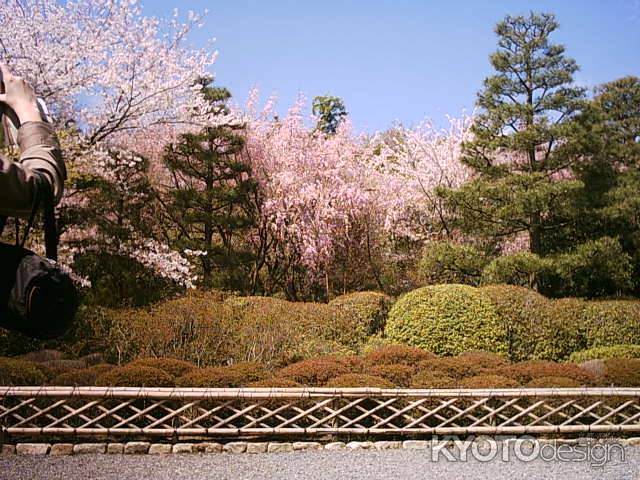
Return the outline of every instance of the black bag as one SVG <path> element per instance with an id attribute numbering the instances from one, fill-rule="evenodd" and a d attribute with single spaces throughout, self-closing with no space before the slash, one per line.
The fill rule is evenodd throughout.
<path id="1" fill-rule="evenodd" d="M 53 193 L 49 181 L 40 173 L 36 173 L 36 192 L 31 216 L 20 241 L 18 235 L 18 220 L 16 219 L 16 245 L 0 243 L 0 326 L 12 330 L 19 331 L 31 337 L 42 339 L 49 339 L 58 337 L 65 333 L 73 322 L 78 305 L 78 295 L 71 278 L 56 265 L 58 236 L 55 222 Z M 41 204 L 44 211 L 46 259 L 23 247 Z M 0 235 L 4 229 L 7 217 L 0 217 Z"/>

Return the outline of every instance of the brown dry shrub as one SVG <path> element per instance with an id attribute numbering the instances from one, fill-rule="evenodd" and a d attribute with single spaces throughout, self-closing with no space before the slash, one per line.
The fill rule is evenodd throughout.
<path id="1" fill-rule="evenodd" d="M 416 347 L 398 344 L 388 344 L 371 351 L 363 356 L 365 364 L 372 366 L 377 365 L 387 365 L 396 364 L 415 365 L 419 362 L 427 359 L 436 358 L 434 354 Z"/>
<path id="2" fill-rule="evenodd" d="M 581 386 L 579 382 L 573 379 L 565 377 L 540 377 L 532 380 L 525 385 L 528 388 L 577 388 Z"/>
<path id="3" fill-rule="evenodd" d="M 604 360 L 605 373 L 597 380 L 604 386 L 627 387 L 640 387 L 640 359 L 627 359 L 614 358 Z"/>
<path id="4" fill-rule="evenodd" d="M 533 360 L 513 364 L 498 370 L 500 374 L 513 379 L 522 384 L 526 384 L 535 378 L 548 377 L 564 377 L 572 379 L 576 381 L 581 385 L 586 386 L 592 385 L 595 379 L 594 375 L 575 364 L 569 363 L 558 363 L 540 360 Z"/>
<path id="5" fill-rule="evenodd" d="M 113 365 L 105 364 L 99 364 L 83 369 L 76 369 L 65 372 L 58 375 L 49 382 L 51 385 L 60 386 L 91 386 L 95 385 L 98 377 L 115 368 Z"/>
<path id="6" fill-rule="evenodd" d="M 295 381 L 306 386 L 319 386 L 323 385 L 329 380 L 338 376 L 350 373 L 349 368 L 342 363 L 333 359 L 324 357 L 304 360 L 290 365 L 278 371 L 277 376 L 283 378 Z"/>
<path id="7" fill-rule="evenodd" d="M 507 361 L 498 355 L 485 352 L 469 352 L 453 357 L 437 357 L 419 362 L 416 368 L 420 371 L 424 370 L 429 371 L 458 380 L 468 377 L 491 374 L 495 373 L 498 369 L 508 365 Z"/>
<path id="8" fill-rule="evenodd" d="M 457 387 L 456 380 L 448 376 L 440 374 L 437 374 L 431 371 L 423 370 L 415 374 L 411 379 L 411 387 L 421 389 L 449 389 Z"/>
<path id="9" fill-rule="evenodd" d="M 252 382 L 246 385 L 247 387 L 262 388 L 297 388 L 302 387 L 302 385 L 292 380 L 277 377 L 274 377 Z"/>
<path id="10" fill-rule="evenodd" d="M 166 372 L 175 377 L 179 377 L 198 367 L 192 363 L 174 358 L 139 358 L 129 363 L 128 365 L 135 366 L 143 366 L 157 368 Z"/>
<path id="11" fill-rule="evenodd" d="M 462 379 L 459 384 L 461 388 L 471 389 L 516 388 L 521 386 L 518 382 L 510 378 L 498 375 L 479 375 Z"/>
<path id="12" fill-rule="evenodd" d="M 234 358 L 258 362 L 274 366 L 280 366 L 319 354 L 344 353 L 357 350 L 365 339 L 357 329 L 357 320 L 353 314 L 335 306 L 317 303 L 292 302 L 268 297 L 232 297 L 225 302 L 239 317 L 237 328 L 237 342 Z"/>
<path id="13" fill-rule="evenodd" d="M 135 366 L 125 366 L 114 368 L 98 376 L 96 380 L 96 385 L 103 386 L 140 387 L 171 387 L 175 385 L 174 377 L 162 370 L 153 367 Z"/>
<path id="14" fill-rule="evenodd" d="M 402 364 L 390 364 L 388 365 L 376 365 L 368 369 L 367 373 L 379 377 L 383 378 L 398 387 L 409 387 L 412 377 L 415 372 L 415 368 L 411 366 Z"/>
<path id="15" fill-rule="evenodd" d="M 176 380 L 176 385 L 181 387 L 216 388 L 230 388 L 241 387 L 244 381 L 242 373 L 230 367 L 205 367 L 207 368 L 196 369 L 189 372 Z"/>
<path id="16" fill-rule="evenodd" d="M 267 377 L 269 373 L 265 365 L 255 362 L 239 362 L 226 367 L 231 370 L 232 370 L 242 377 L 242 385 L 249 383 L 263 380 Z"/>
<path id="17" fill-rule="evenodd" d="M 236 347 L 238 318 L 232 308 L 218 301 L 218 295 L 207 292 L 194 291 L 180 298 L 161 302 L 149 308 L 125 309 L 112 309 L 105 312 L 111 326 L 109 332 L 109 357 L 117 359 L 118 363 L 128 362 L 140 357 L 161 357 L 176 358 L 193 363 L 199 366 L 225 363 L 228 358 L 232 358 Z"/>
<path id="18" fill-rule="evenodd" d="M 393 383 L 381 377 L 372 375 L 351 373 L 338 376 L 329 380 L 326 384 L 327 387 L 334 388 L 358 388 L 362 387 L 379 388 L 394 388 Z"/>
<path id="19" fill-rule="evenodd" d="M 0 385 L 9 386 L 13 385 L 20 386 L 29 386 L 42 385 L 46 380 L 45 376 L 40 369 L 38 364 L 31 362 L 15 358 L 0 357 Z"/>

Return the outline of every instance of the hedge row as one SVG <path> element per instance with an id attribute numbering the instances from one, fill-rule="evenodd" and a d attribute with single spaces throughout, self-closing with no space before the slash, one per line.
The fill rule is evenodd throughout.
<path id="1" fill-rule="evenodd" d="M 465 285 L 448 284 L 423 287 L 404 295 L 392 306 L 384 333 L 389 340 L 427 349 L 441 355 L 453 355 L 472 349 L 480 349 L 507 355 L 511 361 L 539 359 L 559 361 L 568 359 L 574 352 L 592 348 L 624 344 L 640 344 L 640 301 L 624 300 L 588 301 L 571 298 L 551 300 L 529 289 L 508 285 L 494 285 L 478 288 Z"/>
<path id="2" fill-rule="evenodd" d="M 624 358 L 612 358 L 592 361 L 581 365 L 538 360 L 511 363 L 500 355 L 477 351 L 467 352 L 451 357 L 438 357 L 431 353 L 412 347 L 388 345 L 363 356 L 328 355 L 302 360 L 281 368 L 268 368 L 256 362 L 241 362 L 231 365 L 199 368 L 184 361 L 167 358 L 155 359 L 140 359 L 118 367 L 102 364 L 79 369 L 70 369 L 50 379 L 41 371 L 41 364 L 18 359 L 0 358 L 0 385 L 38 385 L 47 383 L 61 385 L 141 386 L 154 387 L 241 387 L 250 386 L 273 387 L 313 386 L 350 387 L 481 388 L 592 386 L 640 386 L 640 359 Z"/>

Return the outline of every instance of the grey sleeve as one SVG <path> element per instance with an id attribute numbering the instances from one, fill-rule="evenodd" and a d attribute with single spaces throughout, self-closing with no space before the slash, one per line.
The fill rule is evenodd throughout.
<path id="1" fill-rule="evenodd" d="M 57 138 L 52 126 L 43 122 L 27 122 L 20 127 L 18 134 L 18 141 L 21 153 L 20 159 L 18 163 L 12 161 L 4 156 L 0 155 L 0 215 L 10 216 L 28 217 L 32 209 L 35 190 L 34 170 L 45 173 L 53 188 L 56 204 L 62 197 L 66 170 Z"/>

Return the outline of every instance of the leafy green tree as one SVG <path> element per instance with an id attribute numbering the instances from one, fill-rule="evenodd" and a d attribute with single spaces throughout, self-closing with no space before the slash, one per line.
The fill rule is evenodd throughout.
<path id="1" fill-rule="evenodd" d="M 530 253 L 543 254 L 554 250 L 554 246 L 546 241 L 546 235 L 573 219 L 573 198 L 582 186 L 581 182 L 567 177 L 567 173 L 587 146 L 589 138 L 576 118 L 585 104 L 585 90 L 573 85 L 573 75 L 579 68 L 574 60 L 565 56 L 565 47 L 550 42 L 550 35 L 559 27 L 553 15 L 532 13 L 528 16 L 508 16 L 496 26 L 499 49 L 489 57 L 496 74 L 485 79 L 484 88 L 478 95 L 477 103 L 481 111 L 472 127 L 473 139 L 463 146 L 463 161 L 476 172 L 475 179 L 456 191 L 440 190 L 458 214 L 458 223 L 463 231 L 498 238 L 510 237 L 522 232 L 528 233 Z"/>
<path id="2" fill-rule="evenodd" d="M 242 289 L 252 256 L 243 246 L 242 236 L 253 225 L 255 217 L 252 205 L 252 196 L 256 190 L 250 166 L 243 160 L 240 154 L 244 146 L 243 125 L 229 119 L 227 103 L 231 95 L 227 89 L 211 86 L 211 79 L 203 78 L 199 83 L 210 106 L 201 114 L 210 116 L 211 124 L 198 133 L 182 134 L 178 143 L 168 145 L 165 150 L 164 161 L 172 176 L 174 184 L 166 204 L 166 211 L 174 227 L 171 232 L 174 244 L 182 250 L 190 250 L 199 255 L 203 285 Z"/>
<path id="3" fill-rule="evenodd" d="M 312 108 L 312 113 L 318 117 L 317 128 L 321 131 L 327 134 L 334 134 L 336 131 L 340 123 L 348 113 L 341 98 L 334 96 L 317 96 L 313 99 Z"/>
<path id="4" fill-rule="evenodd" d="M 483 252 L 471 245 L 458 244 L 448 241 L 436 241 L 427 243 L 424 247 L 418 267 L 418 275 L 420 283 L 427 285 L 445 283 L 458 283 L 472 285 L 478 285 L 484 268 L 490 260 Z"/>

